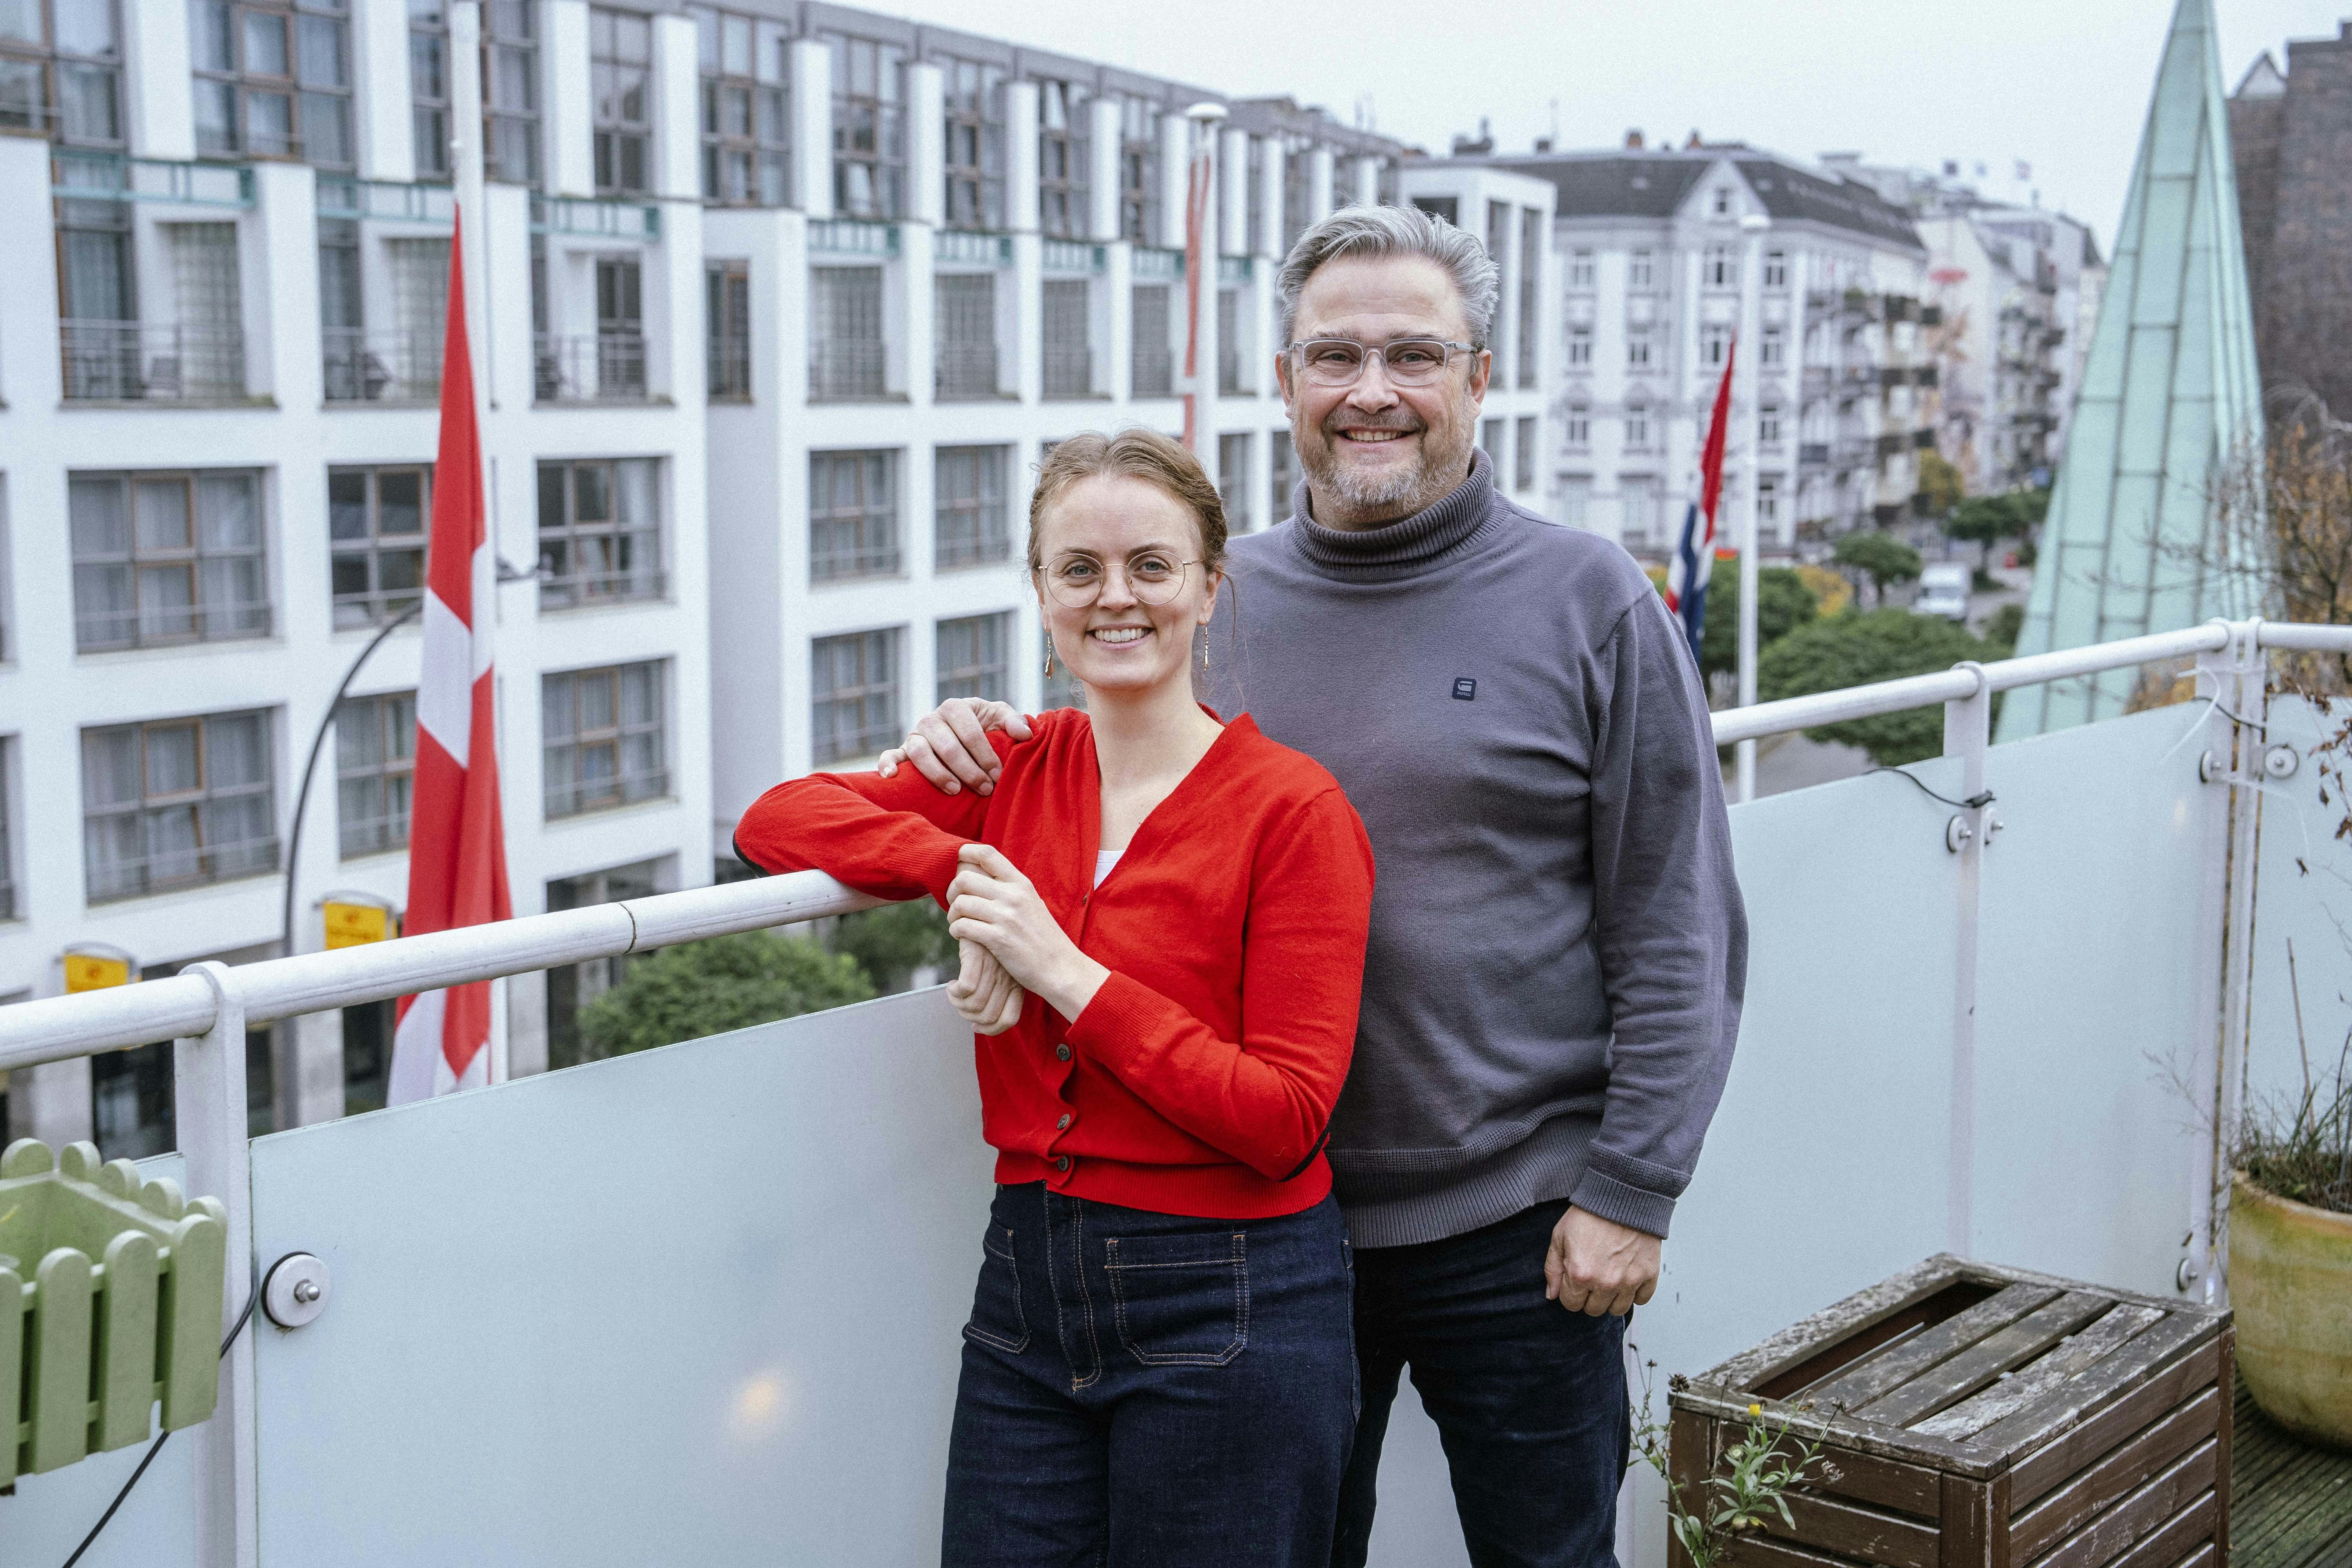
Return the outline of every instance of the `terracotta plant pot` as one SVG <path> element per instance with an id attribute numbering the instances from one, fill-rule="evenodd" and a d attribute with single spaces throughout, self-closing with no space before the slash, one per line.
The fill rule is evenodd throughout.
<path id="1" fill-rule="evenodd" d="M 2277 1424 L 2308 1441 L 2352 1450 L 2352 1215 L 2324 1210 L 2268 1194 L 2239 1172 L 2233 1175 L 2227 1276 L 2238 1331 L 2237 1365 L 2257 1405 Z"/>

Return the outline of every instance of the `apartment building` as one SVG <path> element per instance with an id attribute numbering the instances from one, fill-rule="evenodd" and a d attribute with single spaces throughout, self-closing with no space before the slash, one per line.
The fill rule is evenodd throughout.
<path id="1" fill-rule="evenodd" d="M 1017 558 L 1035 464 L 1055 439 L 1139 422 L 1176 432 L 1195 384 L 1201 448 L 1241 531 L 1286 515 L 1296 472 L 1274 374 L 1276 260 L 1300 229 L 1341 204 L 1397 199 L 1404 148 L 1282 100 L 1241 100 L 1064 56 L 828 5 L 488 0 L 476 49 L 458 49 L 476 9 L 426 0 L 49 0 L 0 10 L 0 231 L 17 286 L 0 292 L 0 1002 L 65 989 L 68 971 L 123 963 L 132 977 L 322 945 L 322 898 L 402 903 L 418 643 L 414 619 L 431 501 L 457 117 L 479 106 L 487 193 L 466 237 L 492 538 L 506 843 L 518 913 L 618 899 L 726 876 L 734 816 L 779 776 L 866 761 L 940 697 L 971 693 L 1045 707 L 1040 631 Z M 141 1154 L 171 1142 L 169 1053 L 157 1047 L 19 1073 L 0 1089 L 7 1128 Z M 248 1058 L 256 1129 L 298 1124 L 381 1103 L 391 1028 L 388 1004 L 256 1032 Z M 577 1060 L 579 1010 L 619 974 L 603 963 L 509 983 L 500 993 L 512 1073 Z M 1192 137 L 1205 134 L 1216 174 L 1196 378 L 1184 376 L 1183 196 Z M 1515 368 L 1487 447 L 1532 496 L 1541 382 Z"/>
<path id="2" fill-rule="evenodd" d="M 1549 402 L 1548 452 L 1539 466 L 1544 510 L 1557 521 L 1605 533 L 1639 555 L 1663 556 L 1690 497 L 1714 396 L 1735 337 L 1742 346 L 1726 471 L 1724 526 L 1733 528 L 1752 495 L 1762 549 L 1785 555 L 1805 542 L 1906 516 L 1916 489 L 1916 450 L 1934 442 L 1936 373 L 1920 335 L 1937 318 L 1923 300 L 1927 256 L 1908 216 L 1855 181 L 1737 143 L 1650 150 L 1634 134 L 1623 149 L 1595 153 L 1484 153 L 1421 165 L 1416 176 L 1479 166 L 1546 183 L 1556 193 L 1550 235 L 1559 294 L 1559 377 Z"/>

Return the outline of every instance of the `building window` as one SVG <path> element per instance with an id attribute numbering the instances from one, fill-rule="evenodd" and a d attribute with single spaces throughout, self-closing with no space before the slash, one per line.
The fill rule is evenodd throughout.
<path id="1" fill-rule="evenodd" d="M 1218 438 L 1219 478 L 1218 486 L 1229 531 L 1237 533 L 1251 532 L 1251 450 L 1253 437 L 1247 433 L 1220 435 Z"/>
<path id="2" fill-rule="evenodd" d="M 191 9 L 196 143 L 200 154 L 247 154 L 299 158 L 323 168 L 348 169 L 353 165 L 348 27 L 344 0 L 197 0 Z"/>
<path id="3" fill-rule="evenodd" d="M 1039 222 L 1045 237 L 1069 239 L 1091 237 L 1089 207 L 1091 97 L 1087 89 L 1078 84 L 1042 78 L 1037 82 L 1039 100 Z"/>
<path id="4" fill-rule="evenodd" d="M 938 621 L 935 627 L 935 703 L 957 697 L 999 701 L 1009 700 L 1007 650 L 1013 616 L 1010 611 Z"/>
<path id="5" fill-rule="evenodd" d="M 1283 136 L 1272 142 L 1277 155 L 1283 159 L 1282 197 L 1283 201 L 1281 242 L 1286 254 L 1309 224 L 1309 213 L 1311 157 L 1315 143 L 1304 136 Z"/>
<path id="6" fill-rule="evenodd" d="M 1628 289 L 1632 291 L 1645 291 L 1654 288 L 1654 253 L 1646 248 L 1638 248 L 1631 251 L 1628 261 Z"/>
<path id="7" fill-rule="evenodd" d="M 1625 446 L 1630 449 L 1646 449 L 1650 443 L 1650 425 L 1649 411 L 1645 405 L 1635 405 L 1627 406 L 1624 418 Z"/>
<path id="8" fill-rule="evenodd" d="M 1568 363 L 1572 367 L 1591 365 L 1592 360 L 1593 334 L 1591 326 L 1574 326 L 1570 329 L 1568 340 Z"/>
<path id="9" fill-rule="evenodd" d="M 1661 499 L 1650 479 L 1620 479 L 1622 513 L 1622 542 L 1629 547 L 1649 545 L 1653 529 L 1657 525 Z"/>
<path id="10" fill-rule="evenodd" d="M 81 652 L 268 636 L 272 621 L 266 578 L 259 476 L 252 472 L 203 471 L 193 473 L 76 474 L 69 478 L 69 512 L 73 553 L 77 650 Z"/>
<path id="11" fill-rule="evenodd" d="M 541 682 L 544 816 L 551 820 L 665 796 L 669 793 L 664 717 L 665 668 L 662 660 L 545 675 Z"/>
<path id="12" fill-rule="evenodd" d="M 1588 529 L 1591 482 L 1587 476 L 1567 476 L 1562 479 L 1560 496 L 1560 517 L 1564 525 L 1578 529 Z"/>
<path id="13" fill-rule="evenodd" d="M 413 154 L 416 176 L 422 180 L 447 179 L 451 174 L 447 25 L 445 0 L 409 0 L 409 78 L 412 104 Z"/>
<path id="14" fill-rule="evenodd" d="M 344 860 L 405 847 L 410 841 L 412 790 L 416 726 L 415 691 L 347 699 L 336 710 L 339 855 Z"/>
<path id="15" fill-rule="evenodd" d="M 1486 218 L 1485 242 L 1490 258 L 1497 269 L 1498 279 L 1508 260 L 1508 245 L 1510 235 L 1510 205 L 1506 202 L 1487 201 L 1486 205 Z"/>
<path id="16" fill-rule="evenodd" d="M 1591 289 L 1596 287 L 1596 266 L 1594 251 L 1588 247 L 1580 247 L 1571 252 L 1569 268 L 1569 287 L 1573 289 Z"/>
<path id="17" fill-rule="evenodd" d="M 904 102 L 905 49 L 835 32 L 819 36 L 830 47 L 834 137 L 835 205 L 838 216 L 864 219 L 896 219 L 904 216 L 904 187 L 907 158 Z"/>
<path id="18" fill-rule="evenodd" d="M 934 570 L 1004 563 L 1010 560 L 1010 532 L 1006 484 L 1009 447 L 998 446 L 938 447 L 935 452 Z"/>
<path id="19" fill-rule="evenodd" d="M 812 295 L 809 304 L 812 331 L 809 397 L 818 400 L 882 396 L 886 387 L 880 268 L 872 267 L 820 267 L 812 268 Z"/>
<path id="20" fill-rule="evenodd" d="M 573 1067 L 587 1059 L 578 1023 L 580 1010 L 624 980 L 629 969 L 647 954 L 624 954 L 547 970 L 548 1069 Z M 546 909 L 552 912 L 649 897 L 661 890 L 663 882 L 671 881 L 666 863 L 656 859 L 549 881 L 546 885 Z M 349 1079 L 350 1037 L 347 1021 L 347 1083 Z"/>
<path id="21" fill-rule="evenodd" d="M 1765 367 L 1780 367 L 1786 363 L 1786 332 L 1780 328 L 1768 327 L 1763 331 L 1760 340 L 1759 364 Z"/>
<path id="22" fill-rule="evenodd" d="M 424 588 L 430 500 L 430 466 L 414 465 L 375 468 L 331 468 L 327 471 L 333 623 L 338 630 L 381 625 L 402 616 L 419 604 Z"/>
<path id="23" fill-rule="evenodd" d="M 870 757 L 896 742 L 900 733 L 898 667 L 900 627 L 814 639 L 812 646 L 812 735 L 814 762 L 820 764 Z"/>
<path id="24" fill-rule="evenodd" d="M 1652 363 L 1652 345 L 1650 336 L 1646 329 L 1629 331 L 1627 342 L 1627 363 L 1629 367 L 1646 367 Z"/>
<path id="25" fill-rule="evenodd" d="M 1161 232 L 1160 192 L 1160 105 L 1129 94 L 1120 99 L 1121 120 L 1119 215 L 1119 237 L 1138 244 L 1158 245 Z"/>
<path id="26" fill-rule="evenodd" d="M 751 398 L 751 310 L 748 260 L 724 260 L 706 263 L 707 395 L 715 400 L 747 401 Z"/>
<path id="27" fill-rule="evenodd" d="M 386 238 L 381 244 L 389 263 L 392 327 L 370 331 L 366 324 L 360 225 L 352 219 L 319 219 L 318 235 L 323 395 L 328 402 L 430 402 L 437 395 L 444 343 L 450 241 L 436 237 Z"/>
<path id="28" fill-rule="evenodd" d="M 1759 527 L 1777 529 L 1780 518 L 1779 482 L 1776 478 L 1767 477 L 1758 480 L 1758 511 Z"/>
<path id="29" fill-rule="evenodd" d="M 89 901 L 94 903 L 274 871 L 278 863 L 270 771 L 270 716 L 264 710 L 87 730 L 82 732 L 86 875 Z"/>
<path id="30" fill-rule="evenodd" d="M 1174 355 L 1171 330 L 1171 290 L 1167 285 L 1133 285 L 1131 295 L 1131 397 L 1168 396 L 1172 393 Z"/>
<path id="31" fill-rule="evenodd" d="M 1047 279 L 1042 284 L 1043 394 L 1047 398 L 1086 397 L 1092 395 L 1089 282 L 1083 279 Z"/>
<path id="32" fill-rule="evenodd" d="M 1728 187 L 1717 186 L 1713 195 L 1713 213 L 1717 216 L 1727 216 L 1731 210 L 1731 193 Z"/>
<path id="33" fill-rule="evenodd" d="M 658 458 L 640 458 L 610 460 L 544 461 L 538 465 L 539 599 L 541 608 L 560 608 L 595 604 L 658 598 L 667 589 L 662 560 Z"/>
<path id="34" fill-rule="evenodd" d="M 1249 253 L 1255 255 L 1267 249 L 1266 220 L 1264 174 L 1268 143 L 1265 138 L 1253 135 L 1247 138 L 1246 183 L 1244 218 L 1246 247 Z"/>
<path id="35" fill-rule="evenodd" d="M 1781 441 L 1781 410 L 1778 404 L 1766 404 L 1759 406 L 1758 423 L 1758 438 L 1760 443 L 1774 444 Z"/>
<path id="36" fill-rule="evenodd" d="M 1269 455 L 1268 472 L 1269 525 L 1286 520 L 1292 513 L 1293 494 L 1297 481 L 1295 455 L 1290 432 L 1287 428 L 1268 432 Z"/>
<path id="37" fill-rule="evenodd" d="M 790 200 L 789 35 L 782 25 L 707 5 L 688 6 L 697 22 L 702 144 L 702 184 L 705 200 L 738 205 L 782 206 Z"/>
<path id="38" fill-rule="evenodd" d="M 1766 252 L 1763 258 L 1762 287 L 1767 289 L 1785 289 L 1788 286 L 1788 271 L 1786 251 L 1776 248 Z"/>
<path id="39" fill-rule="evenodd" d="M 1480 430 L 1480 446 L 1491 464 L 1490 474 L 1498 473 L 1504 458 L 1504 445 L 1507 438 L 1507 421 L 1501 418 L 1491 418 L 1482 421 Z"/>
<path id="40" fill-rule="evenodd" d="M 1538 288 L 1542 243 L 1542 215 L 1538 209 L 1522 209 L 1520 221 L 1516 361 L 1516 382 L 1522 390 L 1537 386 Z"/>
<path id="41" fill-rule="evenodd" d="M 1702 363 L 1711 370 L 1721 369 L 1728 354 L 1731 340 L 1731 329 L 1727 326 L 1708 326 L 1703 330 L 1701 341 Z"/>
<path id="42" fill-rule="evenodd" d="M 1727 246 L 1708 247 L 1704 254 L 1702 264 L 1702 283 L 1709 289 L 1726 289 L 1738 287 L 1738 263 L 1732 248 Z"/>
<path id="43" fill-rule="evenodd" d="M 540 111 L 534 0 L 488 0 L 483 8 L 486 175 L 490 180 L 535 185 L 540 175 Z"/>
<path id="44" fill-rule="evenodd" d="M 999 369 L 996 339 L 996 278 L 992 272 L 940 273 L 935 278 L 935 395 L 942 399 L 995 397 L 999 391 Z"/>
<path id="45" fill-rule="evenodd" d="M 944 85 L 944 157 L 946 223 L 950 227 L 1000 231 L 1004 226 L 1004 72 L 1000 67 L 943 57 L 940 61 Z"/>
<path id="46" fill-rule="evenodd" d="M 0 7 L 0 127 L 44 132 L 68 145 L 120 147 L 123 140 L 121 92 L 121 52 L 113 0 L 16 0 Z"/>
<path id="47" fill-rule="evenodd" d="M 898 574 L 901 569 L 896 491 L 896 451 L 812 452 L 810 458 L 810 581 L 814 584 Z"/>
<path id="48" fill-rule="evenodd" d="M 1564 426 L 1565 442 L 1570 448 L 1581 449 L 1590 446 L 1590 405 L 1580 403 L 1570 405 Z"/>
<path id="49" fill-rule="evenodd" d="M 1521 416 L 1517 420 L 1514 446 L 1514 489 L 1525 492 L 1535 485 L 1536 479 L 1538 436 L 1538 419 L 1534 416 Z"/>
<path id="50" fill-rule="evenodd" d="M 1412 205 L 1449 224 L 1458 225 L 1458 202 L 1454 196 L 1416 195 L 1412 202 Z"/>
<path id="51" fill-rule="evenodd" d="M 593 122 L 593 143 L 594 188 L 601 195 L 643 195 L 649 189 L 650 134 L 650 17 L 594 7 L 590 13 L 590 25 Z"/>

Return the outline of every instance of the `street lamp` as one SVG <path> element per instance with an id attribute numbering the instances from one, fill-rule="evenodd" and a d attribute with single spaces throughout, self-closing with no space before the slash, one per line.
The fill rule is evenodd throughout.
<path id="1" fill-rule="evenodd" d="M 1746 458 L 1738 540 L 1740 598 L 1738 606 L 1737 656 L 1738 704 L 1744 708 L 1757 702 L 1759 563 L 1759 453 L 1756 426 L 1760 365 L 1758 353 L 1746 354 L 1746 398 L 1733 397 L 1737 427 L 1743 437 Z M 1750 212 L 1738 220 L 1745 239 L 1739 324 L 1743 330 L 1760 317 L 1760 244 L 1772 221 L 1767 215 Z M 1742 803 L 1755 796 L 1757 742 L 1751 738 L 1737 742 L 1737 797 Z"/>

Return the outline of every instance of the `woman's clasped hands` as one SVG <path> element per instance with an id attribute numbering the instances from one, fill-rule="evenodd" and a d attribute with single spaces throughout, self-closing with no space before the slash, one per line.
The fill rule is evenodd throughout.
<path id="1" fill-rule="evenodd" d="M 959 870 L 947 889 L 950 932 L 959 941 L 961 971 L 948 988 L 951 1005 L 982 1034 L 1000 1033 L 1018 1018 L 1024 992 L 1036 994 L 1067 1019 L 1076 1019 L 1110 972 L 1086 955 L 1059 923 L 1028 878 L 1003 853 L 990 845 L 971 843 L 959 848 Z"/>

